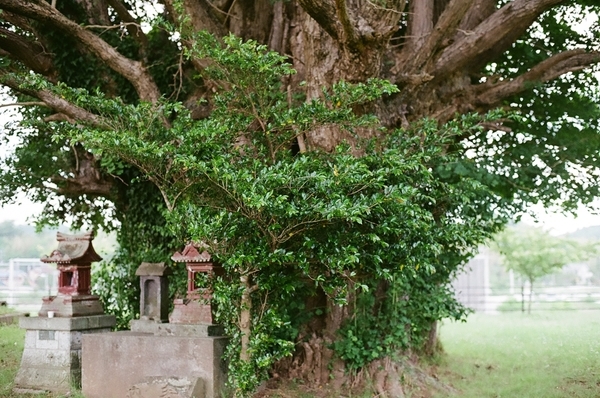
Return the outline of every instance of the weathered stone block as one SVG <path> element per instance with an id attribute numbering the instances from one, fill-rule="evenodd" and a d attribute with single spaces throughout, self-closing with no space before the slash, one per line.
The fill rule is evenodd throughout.
<path id="1" fill-rule="evenodd" d="M 46 350 L 27 348 L 23 350 L 22 363 L 37 367 L 57 368 L 64 367 L 68 367 L 70 356 L 70 352 L 65 350 Z"/>
<path id="2" fill-rule="evenodd" d="M 225 337 L 158 336 L 151 334 L 135 332 L 117 332 L 113 333 L 86 335 L 82 336 L 82 390 L 86 398 L 125 398 L 132 386 L 147 381 L 146 377 L 169 377 L 176 375 L 181 378 L 200 379 L 204 380 L 206 398 L 217 398 L 224 384 L 226 364 L 222 360 L 223 352 L 227 341 Z"/>
<path id="3" fill-rule="evenodd" d="M 27 367 L 17 373 L 14 384 L 15 385 L 14 392 L 20 392 L 47 391 L 68 392 L 70 389 L 70 381 L 71 377 L 69 368 L 61 367 L 51 368 L 53 367 Z M 28 387 L 30 386 L 35 386 L 35 388 Z"/>
<path id="4" fill-rule="evenodd" d="M 36 343 L 37 331 L 35 330 L 27 330 L 25 335 L 24 348 L 34 348 Z"/>
<path id="5" fill-rule="evenodd" d="M 19 370 L 15 379 L 15 391 L 50 391 L 62 393 L 68 393 L 72 386 L 81 386 L 81 335 L 88 333 L 109 332 L 114 324 L 114 316 L 102 315 L 91 316 L 91 321 L 85 317 L 79 319 L 71 318 L 50 318 L 42 317 L 22 318 L 19 325 L 26 330 L 25 345 Z M 90 324 L 99 327 L 90 329 Z"/>

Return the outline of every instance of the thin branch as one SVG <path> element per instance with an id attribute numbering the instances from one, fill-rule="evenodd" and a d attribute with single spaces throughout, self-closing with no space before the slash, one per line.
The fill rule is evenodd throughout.
<path id="1" fill-rule="evenodd" d="M 145 60 L 146 49 L 148 46 L 148 41 L 146 36 L 137 20 L 131 15 L 121 0 L 108 0 L 108 2 L 115 11 L 119 17 L 125 24 L 126 28 L 132 37 L 134 37 L 141 45 L 140 54 Z"/>
<path id="2" fill-rule="evenodd" d="M 226 14 L 227 14 L 227 17 L 225 19 L 224 24 L 226 24 L 229 17 L 230 19 L 231 15 L 231 12 L 236 3 L 237 0 L 233 0 Z"/>
<path id="3" fill-rule="evenodd" d="M 121 23 L 114 25 L 84 25 L 83 28 L 86 29 L 104 29 L 105 31 L 114 29 L 118 29 L 123 27 L 132 26 L 136 26 L 141 28 L 141 25 L 136 22 L 121 22 Z"/>
<path id="4" fill-rule="evenodd" d="M 227 18 L 231 17 L 236 18 L 238 17 L 233 17 L 230 13 L 231 9 L 235 2 L 232 3 L 232 6 L 230 6 L 228 11 L 224 11 L 219 8 L 212 3 L 211 1 L 207 0 L 206 1 L 206 3 L 212 8 L 219 13 L 220 13 L 226 16 L 225 23 L 226 23 Z"/>
<path id="5" fill-rule="evenodd" d="M 74 119 L 83 123 L 87 123 L 93 126 L 103 128 L 107 128 L 108 124 L 103 118 L 75 105 L 55 94 L 47 90 L 38 90 L 23 88 L 20 83 L 13 79 L 6 76 L 6 72 L 0 72 L 0 82 L 5 85 L 18 92 L 40 99 L 47 106 Z"/>
<path id="6" fill-rule="evenodd" d="M 379 10 L 389 12 L 396 13 L 400 15 L 404 14 L 403 13 L 403 11 L 401 11 L 389 8 L 384 7 L 380 5 L 376 4 L 369 0 L 367 0 L 368 3 L 375 8 Z M 403 4 L 401 8 L 402 10 L 403 6 Z"/>
<path id="7" fill-rule="evenodd" d="M 0 103 L 0 108 L 18 106 L 43 106 L 48 107 L 48 105 L 44 102 L 15 102 L 17 103 L 1 104 Z"/>

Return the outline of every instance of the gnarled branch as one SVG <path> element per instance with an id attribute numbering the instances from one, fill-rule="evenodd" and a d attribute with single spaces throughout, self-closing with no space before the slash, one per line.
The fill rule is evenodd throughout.
<path id="1" fill-rule="evenodd" d="M 43 102 L 49 107 L 69 117 L 82 123 L 87 123 L 96 127 L 106 128 L 107 124 L 101 117 L 75 105 L 55 94 L 47 90 L 36 90 L 22 87 L 22 85 L 17 81 L 10 77 L 6 76 L 7 72 L 0 72 L 0 82 L 10 88 L 18 92 L 37 98 Z"/>
<path id="2" fill-rule="evenodd" d="M 557 54 L 541 62 L 530 70 L 518 77 L 509 81 L 504 81 L 490 85 L 483 85 L 477 88 L 479 92 L 476 99 L 476 104 L 483 105 L 487 108 L 497 105 L 504 99 L 508 97 L 524 91 L 531 87 L 527 83 L 543 83 L 553 80 L 566 73 L 578 71 L 586 68 L 595 63 L 600 62 L 600 52 L 593 52 L 589 53 L 582 49 L 576 49 Z"/>
<path id="3" fill-rule="evenodd" d="M 452 0 L 446 7 L 431 32 L 426 38 L 421 46 L 417 50 L 415 57 L 414 53 L 409 70 L 412 71 L 420 70 L 434 55 L 440 48 L 444 42 L 454 35 L 456 28 L 475 0 Z"/>
<path id="4" fill-rule="evenodd" d="M 408 27 L 408 37 L 406 45 L 407 51 L 412 52 L 421 47 L 427 37 L 431 32 L 433 28 L 434 4 L 434 0 L 422 0 L 409 3 L 409 12 L 411 16 Z"/>
<path id="5" fill-rule="evenodd" d="M 98 197 L 110 197 L 115 183 L 114 178 L 103 175 L 98 168 L 97 161 L 93 154 L 80 147 L 78 152 L 77 146 L 73 146 L 72 148 L 76 163 L 75 167 L 71 171 L 73 176 L 68 177 L 58 176 L 52 176 L 49 180 L 57 186 L 56 193 L 67 196 L 79 196 L 83 194 Z"/>
<path id="6" fill-rule="evenodd" d="M 307 13 L 334 39 L 340 39 L 337 24 L 337 14 L 335 6 L 330 0 L 299 0 L 300 5 L 304 10 Z"/>
<path id="7" fill-rule="evenodd" d="M 7 29 L 0 27 L 0 48 L 7 52 L 13 59 L 18 61 L 37 73 L 47 76 L 53 76 L 55 72 L 54 69 L 52 57 L 48 54 L 40 43 L 32 41 L 27 38 Z"/>
<path id="8" fill-rule="evenodd" d="M 141 62 L 132 60 L 120 54 L 116 49 L 88 30 L 67 18 L 46 2 L 40 1 L 0 0 L 0 9 L 10 11 L 43 22 L 49 23 L 72 35 L 88 48 L 91 52 L 107 64 L 112 69 L 123 76 L 132 83 L 141 99 L 153 103 L 157 102 L 161 94 L 152 78 Z"/>
<path id="9" fill-rule="evenodd" d="M 429 73 L 439 80 L 443 79 L 456 71 L 461 70 L 472 64 L 479 64 L 486 61 L 484 56 L 491 50 L 494 55 L 502 51 L 513 43 L 518 37 L 524 33 L 540 14 L 565 0 L 515 0 L 505 5 L 476 27 L 471 34 L 464 36 L 446 48 L 442 53 Z"/>

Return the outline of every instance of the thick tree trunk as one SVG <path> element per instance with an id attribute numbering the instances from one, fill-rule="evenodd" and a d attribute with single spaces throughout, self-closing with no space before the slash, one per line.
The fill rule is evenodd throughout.
<path id="1" fill-rule="evenodd" d="M 341 388 L 343 384 L 347 382 L 344 363 L 339 358 L 335 358 L 334 353 L 330 346 L 337 338 L 337 333 L 342 324 L 351 314 L 347 306 L 340 306 L 322 292 L 315 297 L 310 298 L 307 304 L 307 311 L 324 310 L 323 314 L 314 318 L 306 327 L 299 337 L 301 344 L 292 359 L 280 362 L 277 367 L 277 372 L 293 379 L 303 379 L 310 385 L 316 387 L 330 383 L 337 389 Z"/>

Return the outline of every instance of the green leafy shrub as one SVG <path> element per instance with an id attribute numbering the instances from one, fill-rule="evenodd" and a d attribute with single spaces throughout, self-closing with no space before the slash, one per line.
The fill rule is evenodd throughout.
<path id="1" fill-rule="evenodd" d="M 162 101 L 158 108 L 148 104 L 132 105 L 64 87 L 50 87 L 80 106 L 105 116 L 105 126 L 74 129 L 66 124 L 61 131 L 99 154 L 109 154 L 134 165 L 161 191 L 168 211 L 162 212 L 168 227 L 155 224 L 161 218 L 138 219 L 127 228 L 158 228 L 155 234 L 204 242 L 226 270 L 226 277 L 213 282 L 218 319 L 232 338 L 227 350 L 231 386 L 236 396 L 249 394 L 278 360 L 295 354 L 297 339 L 307 339 L 306 328 L 312 317 L 327 319 L 336 305 L 349 309 L 331 346 L 350 369 L 358 369 L 378 358 L 409 348 L 420 349 L 434 321 L 447 317 L 459 319 L 466 313 L 448 289 L 448 282 L 473 249 L 505 222 L 505 213 L 489 205 L 503 200 L 488 191 L 467 159 L 459 159 L 449 144 L 455 135 L 478 131 L 482 117 L 467 115 L 441 126 L 427 119 L 408 130 L 384 131 L 371 115 L 354 112 L 356 107 L 397 91 L 395 86 L 379 79 L 359 84 L 338 82 L 317 101 L 290 103 L 280 84 L 281 78 L 294 72 L 284 58 L 251 41 L 245 42 L 231 35 L 220 41 L 201 31 L 189 56 L 211 60 L 203 78 L 219 88 L 212 100 L 211 117 L 195 121 L 181 103 Z M 337 129 L 349 138 L 332 152 L 291 150 L 299 137 L 320 128 Z M 113 274 L 109 265 L 102 273 L 106 291 L 114 280 L 128 280 L 134 264 Z M 157 250 L 143 255 L 145 259 L 163 257 L 167 247 L 147 242 L 144 247 Z M 308 297 L 321 294 L 325 305 L 313 308 L 306 307 Z M 373 139 L 361 140 L 353 132 L 357 129 L 371 129 Z"/>

